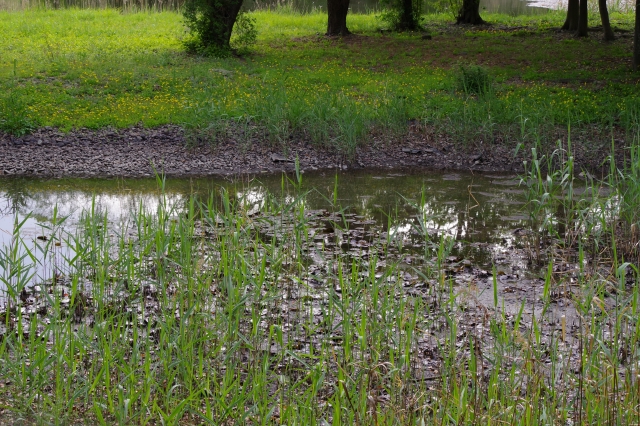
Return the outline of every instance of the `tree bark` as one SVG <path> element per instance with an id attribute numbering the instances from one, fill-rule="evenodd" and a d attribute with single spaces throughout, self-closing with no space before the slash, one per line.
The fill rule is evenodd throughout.
<path id="1" fill-rule="evenodd" d="M 349 0 L 327 0 L 327 4 L 328 22 L 326 35 L 331 36 L 344 36 L 350 34 L 346 24 L 346 19 L 349 7 Z"/>
<path id="2" fill-rule="evenodd" d="M 579 16 L 577 34 L 575 34 L 579 37 L 588 37 L 588 5 L 587 0 L 580 0 L 579 5 Z"/>
<path id="3" fill-rule="evenodd" d="M 604 41 L 611 41 L 615 40 L 615 36 L 611 26 L 607 7 L 606 0 L 598 0 L 599 11 L 601 18 L 603 28 L 604 32 Z"/>
<path id="4" fill-rule="evenodd" d="M 402 11 L 399 25 L 401 30 L 416 30 L 416 23 L 414 22 L 413 11 L 413 0 L 402 0 Z"/>
<path id="5" fill-rule="evenodd" d="M 633 72 L 637 71 L 640 64 L 640 0 L 636 0 L 635 21 L 634 41 L 633 52 Z"/>
<path id="6" fill-rule="evenodd" d="M 226 44 L 228 47 L 230 40 L 235 23 L 239 13 L 242 6 L 243 0 L 232 0 L 229 9 L 228 8 L 229 13 L 225 22 L 226 24 Z"/>
<path id="7" fill-rule="evenodd" d="M 479 10 L 479 0 L 464 0 L 458 14 L 456 24 L 463 24 L 480 25 L 486 22 L 480 17 Z"/>
<path id="8" fill-rule="evenodd" d="M 569 0 L 568 5 L 567 16 L 564 24 L 561 29 L 569 31 L 578 31 L 579 9 L 579 0 Z"/>

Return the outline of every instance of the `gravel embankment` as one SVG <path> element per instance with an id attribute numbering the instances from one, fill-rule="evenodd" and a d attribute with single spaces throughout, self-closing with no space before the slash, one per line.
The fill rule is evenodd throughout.
<path id="1" fill-rule="evenodd" d="M 294 170 L 294 160 L 298 157 L 301 170 L 384 168 L 414 168 L 512 172 L 521 170 L 524 152 L 519 152 L 519 158 L 513 158 L 513 149 L 498 144 L 486 145 L 479 143 L 473 147 L 457 148 L 445 138 L 428 131 L 411 131 L 396 142 L 384 143 L 375 138 L 367 145 L 358 149 L 354 157 L 347 157 L 307 142 L 294 140 L 284 147 L 257 140 L 249 145 L 238 143 L 230 136 L 225 142 L 215 144 L 203 143 L 196 146 L 188 146 L 182 129 L 176 126 L 165 126 L 151 129 L 137 127 L 121 130 L 105 129 L 96 131 L 80 130 L 65 133 L 49 128 L 43 128 L 30 135 L 19 137 L 0 134 L 0 176 L 66 177 L 139 177 L 152 176 L 156 170 L 170 176 L 220 176 L 265 173 Z M 589 168 L 599 166 L 582 160 L 576 153 L 576 164 Z"/>

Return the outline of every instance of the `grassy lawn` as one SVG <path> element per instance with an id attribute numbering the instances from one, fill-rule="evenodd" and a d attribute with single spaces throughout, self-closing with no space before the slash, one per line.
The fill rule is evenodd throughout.
<path id="1" fill-rule="evenodd" d="M 455 27 L 449 15 L 429 15 L 426 24 L 433 38 L 425 41 L 419 33 L 390 34 L 378 31 L 383 24 L 373 15 L 349 15 L 348 25 L 356 35 L 345 39 L 328 39 L 322 35 L 327 21 L 324 14 L 253 12 L 259 33 L 258 41 L 249 54 L 241 58 L 215 59 L 188 56 L 182 51 L 180 39 L 185 35 L 179 13 L 120 13 L 115 10 L 62 10 L 0 13 L 0 89 L 5 123 L 24 123 L 68 129 L 88 127 L 177 124 L 213 135 L 230 123 L 259 130 L 273 141 L 285 142 L 297 132 L 302 132 L 318 143 L 329 143 L 348 152 L 374 130 L 396 134 L 404 130 L 409 119 L 440 127 L 468 142 L 476 138 L 514 142 L 542 139 L 548 126 L 615 126 L 629 130 L 636 125 L 638 104 L 637 77 L 630 72 L 632 39 L 627 31 L 615 43 L 603 44 L 597 31 L 584 41 L 555 31 L 563 23 L 563 13 L 517 18 L 500 15 L 485 15 L 491 26 L 478 28 Z M 493 83 L 489 95 L 464 94 L 456 83 L 460 65 L 483 65 Z M 633 15 L 613 13 L 614 28 L 632 30 Z"/>

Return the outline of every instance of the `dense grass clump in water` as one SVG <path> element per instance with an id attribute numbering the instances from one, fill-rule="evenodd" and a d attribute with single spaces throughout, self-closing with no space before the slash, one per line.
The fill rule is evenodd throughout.
<path id="1" fill-rule="evenodd" d="M 487 14 L 484 18 L 495 25 L 488 28 L 463 28 L 449 25 L 451 18 L 445 14 L 426 15 L 426 24 L 434 38 L 424 41 L 419 33 L 379 33 L 381 23 L 374 14 L 349 14 L 348 26 L 357 35 L 340 40 L 323 37 L 327 16 L 318 12 L 304 14 L 283 10 L 250 12 L 258 27 L 258 41 L 253 51 L 243 58 L 213 59 L 187 55 L 182 48 L 184 30 L 179 13 L 121 13 L 114 9 L 94 10 L 65 9 L 0 12 L 0 56 L 6 59 L 0 65 L 0 104 L 22 105 L 21 109 L 10 108 L 12 114 L 0 119 L 0 128 L 16 134 L 36 126 L 54 126 L 67 130 L 75 128 L 127 127 L 141 123 L 149 127 L 171 123 L 185 126 L 193 137 L 214 140 L 232 138 L 248 144 L 261 141 L 286 145 L 290 140 L 304 138 L 348 153 L 374 136 L 389 139 L 407 131 L 409 121 L 471 143 L 544 143 L 552 146 L 558 138 L 554 131 L 571 123 L 575 131 L 584 131 L 584 145 L 605 143 L 597 130 L 612 127 L 632 134 L 638 123 L 638 98 L 634 79 L 624 58 L 631 54 L 631 39 L 621 37 L 613 43 L 601 44 L 596 33 L 588 40 L 578 41 L 553 29 L 561 26 L 565 15 L 559 12 L 517 18 Z M 481 69 L 492 86 L 488 94 L 480 97 L 457 86 L 456 74 L 459 69 Z M 612 21 L 623 31 L 633 27 L 633 14 L 612 13 Z M 555 52 L 554 61 L 547 60 L 550 48 Z"/>
<path id="2" fill-rule="evenodd" d="M 302 189 L 287 197 L 267 196 L 257 204 L 220 190 L 205 204 L 171 205 L 160 181 L 157 207 L 150 211 L 140 206 L 125 224 L 110 224 L 95 207 L 88 210 L 76 232 L 68 235 L 58 229 L 64 220 L 53 215 L 50 240 L 39 242 L 36 249 L 46 253 L 59 242 L 73 253 L 64 260 L 45 258 L 57 270 L 50 281 L 31 287 L 30 244 L 21 239 L 17 222 L 14 241 L 0 252 L 4 288 L 0 348 L 0 408 L 5 419 L 60 423 L 86 421 L 99 423 L 232 424 L 455 424 L 501 422 L 512 424 L 554 423 L 633 423 L 636 418 L 639 313 L 638 308 L 637 242 L 619 229 L 630 229 L 630 216 L 610 208 L 618 198 L 628 193 L 635 166 L 616 172 L 611 181 L 590 183 L 593 191 L 577 194 L 570 147 L 558 147 L 568 166 L 538 180 L 537 156 L 523 181 L 528 192 L 532 226 L 523 238 L 544 251 L 530 260 L 541 264 L 534 297 L 526 296 L 516 311 L 505 310 L 501 301 L 506 289 L 496 268 L 483 279 L 494 287 L 488 304 L 474 288 L 457 286 L 450 257 L 453 240 L 433 233 L 423 213 L 415 215 L 411 244 L 402 233 L 393 232 L 393 215 L 387 228 L 365 223 L 337 205 L 328 210 L 306 211 Z M 534 205 L 554 212 L 555 222 L 540 223 Z M 403 261 L 421 239 L 418 253 L 410 267 Z M 299 188 L 299 180 L 283 180 L 283 184 Z M 624 203 L 624 211 L 639 207 Z M 415 212 L 424 211 L 419 200 Z"/>

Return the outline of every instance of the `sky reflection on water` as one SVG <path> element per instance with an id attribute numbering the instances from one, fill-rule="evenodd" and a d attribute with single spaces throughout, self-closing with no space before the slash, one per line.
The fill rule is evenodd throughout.
<path id="1" fill-rule="evenodd" d="M 336 194 L 336 175 L 329 173 L 309 175 L 305 174 L 300 188 L 296 189 L 291 181 L 281 176 L 263 176 L 259 179 L 231 181 L 216 179 L 168 179 L 165 186 L 165 202 L 174 208 L 173 214 L 178 214 L 187 208 L 191 195 L 204 204 L 212 196 L 214 204 L 220 204 L 222 191 L 226 191 L 244 204 L 244 208 L 255 213 L 264 207 L 268 193 L 277 199 L 292 202 L 304 192 L 304 209 L 330 209 L 335 196 L 338 206 L 369 220 L 374 220 L 393 235 L 409 234 L 410 229 L 419 224 L 435 239 L 444 234 L 464 243 L 489 243 L 485 250 L 466 251 L 469 256 L 474 256 L 479 263 L 488 263 L 494 251 L 513 243 L 512 230 L 525 225 L 526 216 L 523 212 L 523 194 L 516 177 L 500 175 L 476 175 L 461 173 L 438 174 L 432 173 L 409 174 L 364 172 L 366 173 L 338 173 Z M 5 252 L 11 243 L 14 224 L 27 218 L 20 233 L 26 247 L 36 258 L 35 281 L 51 278 L 53 271 L 50 265 L 41 264 L 44 247 L 54 231 L 51 223 L 56 209 L 58 223 L 64 219 L 65 230 L 76 230 L 84 212 L 92 211 L 104 216 L 114 229 L 126 227 L 134 211 L 155 212 L 163 198 L 157 180 L 103 180 L 72 179 L 48 180 L 17 179 L 0 181 L 0 247 Z M 58 251 L 58 257 L 70 255 L 63 242 L 58 246 L 49 243 L 49 248 Z"/>

